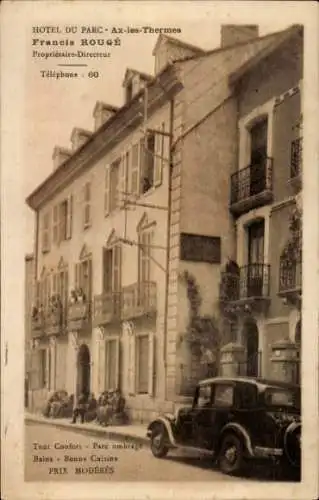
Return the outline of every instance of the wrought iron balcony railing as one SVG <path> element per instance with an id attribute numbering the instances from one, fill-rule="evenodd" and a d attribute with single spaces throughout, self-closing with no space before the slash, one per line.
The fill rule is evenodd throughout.
<path id="1" fill-rule="evenodd" d="M 136 283 L 123 288 L 122 307 L 122 319 L 126 319 L 155 313 L 157 309 L 157 291 L 155 282 L 144 282 L 140 283 Z"/>
<path id="2" fill-rule="evenodd" d="M 280 259 L 279 282 L 279 294 L 283 295 L 288 294 L 294 292 L 301 292 L 302 284 L 302 263 L 295 261 L 288 261 L 283 255 Z"/>
<path id="3" fill-rule="evenodd" d="M 31 320 L 31 327 L 32 337 L 35 338 L 39 337 L 44 335 L 45 331 L 45 317 L 44 312 L 39 311 L 35 309 L 32 315 Z"/>
<path id="4" fill-rule="evenodd" d="M 95 295 L 93 305 L 93 321 L 94 325 L 99 325 L 106 324 L 121 318 L 121 300 L 122 294 L 118 292 L 109 292 L 98 295 Z"/>
<path id="5" fill-rule="evenodd" d="M 269 265 L 257 263 L 259 264 L 250 264 L 239 268 L 239 272 L 236 274 L 226 272 L 222 273 L 220 287 L 220 302 L 233 302 L 240 301 L 252 298 L 269 298 L 269 289 L 270 267 Z"/>
<path id="6" fill-rule="evenodd" d="M 88 325 L 88 324 L 91 319 L 91 302 L 86 300 L 82 301 L 70 302 L 68 308 L 68 328 L 71 332 L 71 330 L 78 330 L 83 328 Z"/>
<path id="7" fill-rule="evenodd" d="M 292 141 L 291 146 L 291 153 L 290 174 L 290 178 L 293 179 L 300 176 L 302 172 L 302 138 L 300 137 Z"/>
<path id="8" fill-rule="evenodd" d="M 273 196 L 272 191 L 272 166 L 273 162 L 272 158 L 266 157 L 257 164 L 252 164 L 232 174 L 231 179 L 230 206 L 230 210 L 235 214 L 240 214 L 255 207 L 262 205 L 271 201 Z"/>

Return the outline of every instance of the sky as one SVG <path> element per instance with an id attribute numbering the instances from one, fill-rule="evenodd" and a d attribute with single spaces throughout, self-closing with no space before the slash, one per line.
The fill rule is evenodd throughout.
<path id="1" fill-rule="evenodd" d="M 122 83 L 126 68 L 130 67 L 150 74 L 154 74 L 154 58 L 152 52 L 159 34 L 110 34 L 111 27 L 141 26 L 164 27 L 176 27 L 181 29 L 181 33 L 172 35 L 182 40 L 206 49 L 212 49 L 218 46 L 220 41 L 220 25 L 229 22 L 226 15 L 226 19 L 215 20 L 213 11 L 209 9 L 209 1 L 205 5 L 205 9 L 186 6 L 181 10 L 175 5 L 166 3 L 166 9 L 146 9 L 145 2 L 137 2 L 142 8 L 131 10 L 126 6 L 119 8 L 119 4 L 104 5 L 103 16 L 97 15 L 97 11 L 91 10 L 87 12 L 79 8 L 75 11 L 65 11 L 62 16 L 60 10 L 48 9 L 34 16 L 30 22 L 26 22 L 25 31 L 26 42 L 25 47 L 25 99 L 23 137 L 24 163 L 24 196 L 28 195 L 52 172 L 53 166 L 52 153 L 56 145 L 69 148 L 72 129 L 76 126 L 93 131 L 93 111 L 96 101 L 100 100 L 120 107 L 124 102 L 124 92 Z M 66 79 L 42 78 L 41 70 L 57 70 L 57 58 L 44 60 L 32 57 L 33 39 L 44 40 L 75 40 L 77 44 L 80 38 L 95 38 L 113 38 L 117 36 L 121 37 L 121 46 L 111 47 L 111 57 L 102 59 L 94 59 L 88 70 L 99 71 L 99 78 Z M 67 25 L 77 26 L 78 31 L 84 26 L 102 25 L 108 29 L 108 35 L 76 34 L 77 35 L 55 34 L 45 35 L 32 33 L 32 27 L 40 25 L 60 26 L 64 30 Z M 34 214 L 26 205 L 26 240 L 25 249 L 27 253 L 33 251 Z M 259 24 L 260 35 L 286 28 L 289 23 L 282 17 L 269 23 Z M 42 52 L 42 48 L 36 41 L 36 49 Z M 244 19 L 243 22 L 253 23 L 252 19 Z"/>

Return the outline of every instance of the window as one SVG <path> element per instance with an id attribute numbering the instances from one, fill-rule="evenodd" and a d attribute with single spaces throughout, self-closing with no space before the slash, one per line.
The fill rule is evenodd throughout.
<path id="1" fill-rule="evenodd" d="M 134 195 L 138 195 L 139 193 L 139 165 L 141 161 L 142 156 L 141 154 L 143 150 L 142 149 L 142 143 L 137 143 L 132 146 L 131 153 L 131 168 L 130 175 L 131 173 L 130 180 L 130 192 Z"/>
<path id="2" fill-rule="evenodd" d="M 214 395 L 214 399 L 213 403 L 215 406 L 222 407 L 229 407 L 233 405 L 233 403 L 234 389 L 232 385 L 221 384 L 219 385 L 215 385 Z"/>
<path id="3" fill-rule="evenodd" d="M 42 272 L 39 289 L 40 307 L 41 305 L 45 311 L 49 305 L 49 301 L 51 296 L 51 277 L 48 273 L 44 272 Z"/>
<path id="4" fill-rule="evenodd" d="M 205 385 L 207 386 L 200 386 L 199 389 L 197 403 L 197 407 L 200 408 L 206 407 L 211 404 L 211 386 L 209 385 Z"/>
<path id="5" fill-rule="evenodd" d="M 90 226 L 91 224 L 91 184 L 92 183 L 88 182 L 84 185 L 83 192 L 83 223 L 84 229 Z"/>
<path id="6" fill-rule="evenodd" d="M 155 135 L 156 134 L 152 133 L 147 135 L 146 142 L 146 150 L 144 156 L 144 165 L 142 183 L 142 193 L 147 192 L 154 184 L 154 178 L 155 156 Z"/>
<path id="7" fill-rule="evenodd" d="M 103 248 L 103 293 L 113 293 L 112 302 L 114 308 L 114 312 L 119 313 L 121 305 L 120 295 L 121 287 L 121 252 L 122 250 L 120 245 L 114 245 L 112 248 Z"/>
<path id="8" fill-rule="evenodd" d="M 91 301 L 92 297 L 92 262 L 91 257 L 80 262 L 75 265 L 75 285 L 76 289 L 82 289 L 84 296 L 84 301 Z"/>
<path id="9" fill-rule="evenodd" d="M 148 393 L 148 376 L 149 368 L 148 370 L 149 356 L 149 339 L 148 334 L 144 336 L 138 336 L 136 340 L 137 342 L 137 347 L 136 354 L 137 352 L 136 367 L 138 368 L 137 373 L 137 392 L 141 394 Z"/>
<path id="10" fill-rule="evenodd" d="M 63 321 L 67 320 L 66 319 L 66 315 L 68 300 L 68 272 L 67 268 L 58 271 L 56 274 L 53 275 L 52 293 L 58 295 L 61 302 L 62 307 Z"/>
<path id="11" fill-rule="evenodd" d="M 41 388 L 45 388 L 47 383 L 47 354 L 45 349 L 40 349 L 39 352 L 39 387 Z"/>
<path id="12" fill-rule="evenodd" d="M 50 220 L 49 212 L 47 212 L 43 215 L 42 224 L 42 252 L 48 252 L 50 249 L 50 236 L 49 232 Z"/>
<path id="13" fill-rule="evenodd" d="M 71 238 L 72 234 L 72 211 L 73 199 L 72 195 L 53 207 L 53 231 L 52 238 L 54 244 L 58 244 L 61 242 Z"/>
<path id="14" fill-rule="evenodd" d="M 116 389 L 119 384 L 119 339 L 110 339 L 105 341 L 105 389 L 107 390 L 112 389 Z"/>
<path id="15" fill-rule="evenodd" d="M 266 169 L 267 147 L 268 119 L 266 118 L 254 124 L 250 131 L 251 149 L 250 153 L 251 157 L 250 176 L 250 196 L 253 196 L 263 191 L 266 187 L 266 179 L 267 181 Z"/>
<path id="16" fill-rule="evenodd" d="M 67 200 L 64 200 L 59 206 L 59 241 L 63 241 L 67 239 L 67 223 L 68 209 L 68 205 Z"/>
<path id="17" fill-rule="evenodd" d="M 248 226 L 248 260 L 249 264 L 256 264 L 264 262 L 264 220 L 255 222 Z"/>
<path id="18" fill-rule="evenodd" d="M 153 231 L 149 228 L 140 231 L 138 237 L 139 250 L 138 253 L 139 258 L 138 267 L 138 275 L 139 283 L 144 283 L 150 281 L 152 276 L 152 253 Z"/>
<path id="19" fill-rule="evenodd" d="M 260 163 L 267 155 L 267 146 L 268 124 L 268 118 L 263 118 L 263 119 L 254 124 L 250 130 L 251 146 L 251 163 Z"/>
<path id="20" fill-rule="evenodd" d="M 117 208 L 120 196 L 118 196 L 123 194 L 119 192 L 119 178 L 120 164 L 120 160 L 116 160 L 115 162 L 111 164 L 110 171 L 110 180 L 109 191 L 110 189 L 109 198 L 109 211 L 111 212 Z"/>
<path id="21" fill-rule="evenodd" d="M 58 243 L 59 219 L 59 214 L 58 205 L 55 205 L 53 208 L 53 243 L 56 244 Z"/>

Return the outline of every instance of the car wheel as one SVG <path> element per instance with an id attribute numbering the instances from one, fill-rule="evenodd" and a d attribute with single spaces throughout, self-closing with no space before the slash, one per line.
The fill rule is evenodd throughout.
<path id="1" fill-rule="evenodd" d="M 223 439 L 220 450 L 219 457 L 219 466 L 222 472 L 228 474 L 234 474 L 239 473 L 243 466 L 243 448 L 242 444 L 240 440 L 236 435 L 232 434 L 227 434 Z"/>
<path id="2" fill-rule="evenodd" d="M 153 429 L 151 437 L 151 450 L 154 456 L 158 458 L 162 458 L 166 456 L 168 452 L 168 448 L 165 444 L 167 435 L 165 428 L 161 425 L 162 426 L 157 426 Z"/>

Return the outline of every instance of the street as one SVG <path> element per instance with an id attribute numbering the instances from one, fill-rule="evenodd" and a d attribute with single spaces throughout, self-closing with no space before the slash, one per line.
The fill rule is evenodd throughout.
<path id="1" fill-rule="evenodd" d="M 112 441 L 98 437 L 93 437 L 77 432 L 34 423 L 27 423 L 25 427 L 25 477 L 26 481 L 128 481 L 235 481 L 236 478 L 224 475 L 214 468 L 209 458 L 201 458 L 195 455 L 191 457 L 175 452 L 171 452 L 166 459 L 159 460 L 153 457 L 148 447 L 142 447 L 132 441 L 121 442 Z"/>

